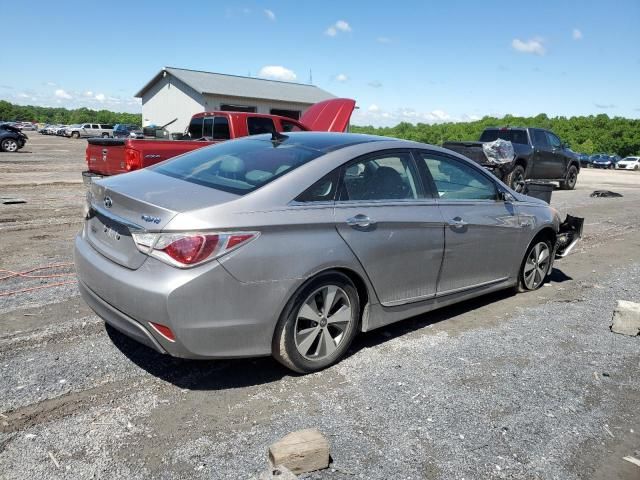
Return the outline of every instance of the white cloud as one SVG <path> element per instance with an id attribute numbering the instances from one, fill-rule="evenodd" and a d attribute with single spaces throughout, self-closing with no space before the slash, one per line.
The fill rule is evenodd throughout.
<path id="1" fill-rule="evenodd" d="M 55 96 L 56 97 L 60 99 L 71 99 L 72 97 L 71 95 L 64 90 L 62 89 L 57 89 L 54 94 Z"/>
<path id="2" fill-rule="evenodd" d="M 338 20 L 334 24 L 330 26 L 325 30 L 325 34 L 332 37 L 336 36 L 340 32 L 350 32 L 352 31 L 351 27 L 349 23 L 343 20 Z"/>
<path id="3" fill-rule="evenodd" d="M 447 113 L 442 110 L 434 110 L 430 112 L 430 115 L 434 117 L 435 119 L 444 121 L 450 119 L 450 117 Z"/>
<path id="4" fill-rule="evenodd" d="M 265 78 L 286 81 L 296 81 L 297 75 L 293 71 L 282 66 L 270 65 L 262 67 L 258 73 L 258 76 Z"/>
<path id="5" fill-rule="evenodd" d="M 574 28 L 572 32 L 572 38 L 575 40 L 580 40 L 584 37 L 580 29 Z"/>
<path id="6" fill-rule="evenodd" d="M 56 83 L 52 82 L 48 81 L 50 82 L 46 82 L 46 85 L 49 86 L 56 86 Z"/>
<path id="7" fill-rule="evenodd" d="M 535 38 L 527 41 L 523 41 L 519 39 L 514 39 L 512 42 L 512 47 L 517 51 L 524 53 L 530 53 L 542 56 L 546 53 L 544 42 L 541 38 Z"/>
<path id="8" fill-rule="evenodd" d="M 380 88 L 382 87 L 382 83 L 379 81 L 376 80 L 368 82 L 368 85 L 374 88 Z"/>
<path id="9" fill-rule="evenodd" d="M 389 111 L 384 110 L 376 104 L 371 104 L 368 108 L 355 110 L 352 117 L 354 125 L 394 126 L 402 122 L 407 122 L 415 124 L 420 123 L 426 123 L 430 124 L 437 123 L 457 121 L 472 121 L 481 118 L 476 114 L 463 114 L 460 116 L 454 116 L 441 109 L 436 109 L 429 111 L 420 111 L 413 108 L 399 108 Z"/>
<path id="10" fill-rule="evenodd" d="M 31 96 L 25 93 L 22 92 L 18 94 L 18 97 L 21 98 L 28 98 Z"/>
<path id="11" fill-rule="evenodd" d="M 339 82 L 345 82 L 349 80 L 349 78 L 346 74 L 342 73 L 340 73 L 334 78 Z"/>
<path id="12" fill-rule="evenodd" d="M 375 104 L 371 104 L 368 108 L 367 110 L 370 112 L 374 113 L 379 111 L 381 109 Z"/>
<path id="13" fill-rule="evenodd" d="M 93 96 L 93 92 L 91 91 L 86 91 L 85 93 L 84 91 L 84 96 L 87 97 L 91 97 Z"/>
<path id="14" fill-rule="evenodd" d="M 377 37 L 376 41 L 379 43 L 384 44 L 386 44 L 391 43 L 391 39 L 387 37 L 381 36 L 382 37 Z"/>
<path id="15" fill-rule="evenodd" d="M 274 21 L 276 20 L 276 17 L 273 11 L 268 9 L 264 9 L 264 13 L 269 20 Z"/>
<path id="16" fill-rule="evenodd" d="M 98 101 L 100 102 L 104 102 L 106 98 L 105 94 L 101 93 L 97 93 L 94 98 Z"/>

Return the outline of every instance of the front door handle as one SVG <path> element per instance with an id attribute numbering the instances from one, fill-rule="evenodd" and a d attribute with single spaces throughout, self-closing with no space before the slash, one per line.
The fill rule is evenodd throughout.
<path id="1" fill-rule="evenodd" d="M 456 217 L 448 221 L 448 225 L 455 228 L 463 227 L 469 224 L 460 217 Z"/>
<path id="2" fill-rule="evenodd" d="M 347 225 L 354 227 L 354 226 L 361 227 L 368 227 L 375 224 L 375 222 L 371 220 L 368 216 L 362 214 L 358 214 L 357 216 L 351 217 L 346 220 Z"/>

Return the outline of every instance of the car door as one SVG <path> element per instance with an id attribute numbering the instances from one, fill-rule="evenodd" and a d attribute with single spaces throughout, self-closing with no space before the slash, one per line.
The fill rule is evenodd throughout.
<path id="1" fill-rule="evenodd" d="M 398 305 L 423 300 L 434 296 L 444 248 L 443 220 L 435 200 L 430 195 L 426 195 L 411 152 L 407 150 L 398 150 L 362 156 L 342 169 L 341 190 L 335 205 L 335 218 L 337 230 L 356 256 L 370 279 L 381 303 L 386 306 Z"/>
<path id="2" fill-rule="evenodd" d="M 545 133 L 547 137 L 551 152 L 548 165 L 548 178 L 556 179 L 563 178 L 566 176 L 567 157 L 569 154 L 564 148 L 560 139 L 553 133 L 546 131 Z"/>
<path id="3" fill-rule="evenodd" d="M 531 129 L 531 138 L 534 149 L 533 155 L 531 161 L 528 178 L 535 179 L 548 179 L 553 178 L 553 165 L 555 162 L 555 155 L 549 142 L 549 139 L 545 131 L 541 129 Z"/>
<path id="4" fill-rule="evenodd" d="M 442 267 L 437 289 L 437 295 L 443 295 L 506 280 L 514 270 L 514 265 L 520 262 L 520 240 L 522 231 L 516 209 L 513 204 L 500 199 L 499 188 L 492 178 L 478 167 L 460 159 L 429 151 L 421 151 L 419 167 L 423 168 L 437 195 L 439 208 L 445 223 L 445 249 Z"/>

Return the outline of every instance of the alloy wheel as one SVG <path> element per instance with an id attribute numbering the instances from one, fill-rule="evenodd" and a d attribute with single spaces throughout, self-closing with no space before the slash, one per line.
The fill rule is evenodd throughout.
<path id="1" fill-rule="evenodd" d="M 545 242 L 539 242 L 531 249 L 526 261 L 523 274 L 525 287 L 529 290 L 533 290 L 542 284 L 547 274 L 551 259 L 549 245 Z"/>
<path id="2" fill-rule="evenodd" d="M 8 152 L 16 152 L 18 149 L 18 145 L 16 141 L 12 139 L 7 139 L 2 142 L 2 150 Z"/>
<path id="3" fill-rule="evenodd" d="M 348 329 L 352 321 L 352 307 L 347 293 L 340 287 L 333 285 L 326 285 L 314 291 L 304 302 L 297 313 L 294 329 L 295 345 L 300 355 L 309 360 L 321 360 L 331 355 L 345 338 L 345 333 Z"/>

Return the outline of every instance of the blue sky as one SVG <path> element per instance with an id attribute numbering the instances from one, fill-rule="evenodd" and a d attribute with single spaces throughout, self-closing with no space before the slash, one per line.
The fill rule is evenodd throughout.
<path id="1" fill-rule="evenodd" d="M 3 58 L 0 70 L 0 98 L 17 103 L 72 107 L 83 106 L 133 112 L 140 111 L 139 101 L 132 96 L 165 65 L 241 75 L 267 76 L 306 83 L 312 71 L 313 83 L 339 96 L 355 98 L 360 108 L 354 115 L 354 124 L 394 125 L 400 121 L 421 122 L 476 119 L 485 115 L 519 114 L 584 115 L 605 113 L 611 116 L 640 117 L 640 0 L 499 2 L 450 0 L 445 2 L 268 1 L 130 2 L 57 2 L 33 0 L 11 3 L 11 23 L 2 22 Z"/>

